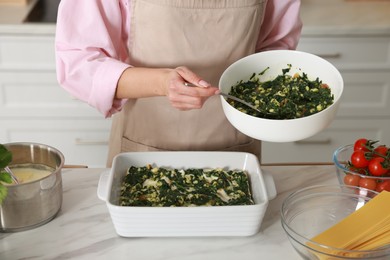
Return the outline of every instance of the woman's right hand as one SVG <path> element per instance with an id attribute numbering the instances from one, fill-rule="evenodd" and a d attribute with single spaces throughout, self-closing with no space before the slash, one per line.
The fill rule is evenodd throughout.
<path id="1" fill-rule="evenodd" d="M 211 84 L 207 82 L 186 67 L 182 66 L 169 72 L 167 82 L 167 90 L 166 94 L 172 106 L 178 109 L 183 111 L 202 108 L 207 99 L 212 96 L 219 93 L 219 88 L 211 86 Z M 184 85 L 185 81 L 191 83 L 198 87 L 189 87 Z"/>
<path id="2" fill-rule="evenodd" d="M 200 109 L 209 97 L 219 93 L 219 89 L 212 86 L 186 67 L 182 66 L 174 69 L 156 68 L 128 67 L 122 74 L 118 82 L 115 98 L 120 99 L 134 99 L 161 96 L 166 96 L 173 107 L 182 110 Z M 189 87 L 184 85 L 185 81 L 199 87 Z"/>

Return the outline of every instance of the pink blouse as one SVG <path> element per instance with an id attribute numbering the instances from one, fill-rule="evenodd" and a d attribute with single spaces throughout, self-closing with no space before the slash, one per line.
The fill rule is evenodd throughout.
<path id="1" fill-rule="evenodd" d="M 62 0 L 59 7 L 57 21 L 55 45 L 57 73 L 57 78 L 61 86 L 78 99 L 85 101 L 102 113 L 105 117 L 109 117 L 120 110 L 126 100 L 115 99 L 115 94 L 118 80 L 125 69 L 131 66 L 131 62 L 128 57 L 127 48 L 128 35 L 130 31 L 130 8 L 131 0 L 106 0 L 102 1 L 90 0 Z M 300 0 L 268 0 L 264 19 L 258 39 L 256 51 L 272 49 L 295 49 L 298 43 L 302 25 L 299 14 Z"/>

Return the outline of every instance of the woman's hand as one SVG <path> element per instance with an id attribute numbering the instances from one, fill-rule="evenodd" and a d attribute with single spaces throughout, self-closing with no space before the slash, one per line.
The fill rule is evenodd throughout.
<path id="1" fill-rule="evenodd" d="M 218 88 L 212 86 L 186 67 L 179 67 L 175 69 L 153 68 L 129 67 L 124 71 L 119 80 L 117 86 L 117 90 L 115 94 L 115 98 L 120 99 L 134 99 L 159 96 L 167 96 L 172 106 L 180 110 L 200 109 L 209 97 L 214 95 L 219 92 Z M 184 85 L 185 81 L 199 87 L 189 87 Z"/>
<path id="2" fill-rule="evenodd" d="M 211 86 L 211 84 L 202 79 L 197 75 L 187 68 L 182 66 L 173 70 L 168 74 L 167 91 L 167 96 L 172 106 L 180 110 L 200 109 L 208 98 L 218 93 L 219 89 Z M 185 81 L 199 87 L 189 87 L 184 85 Z"/>

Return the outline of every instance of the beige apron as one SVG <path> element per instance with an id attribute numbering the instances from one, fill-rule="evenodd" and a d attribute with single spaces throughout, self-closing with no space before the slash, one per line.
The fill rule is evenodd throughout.
<path id="1" fill-rule="evenodd" d="M 172 68 L 183 65 L 187 67 L 217 87 L 222 73 L 231 63 L 254 52 L 257 39 L 265 8 L 266 0 L 132 0 L 130 10 L 132 15 L 129 40 L 129 51 L 131 64 L 135 66 L 159 68 L 167 67 Z M 221 151 L 221 150 L 250 152 L 260 157 L 261 142 L 250 138 L 236 130 L 227 120 L 223 112 L 219 96 L 215 96 L 208 99 L 201 110 L 180 111 L 172 107 L 166 97 L 158 97 L 135 99 L 128 100 L 122 111 L 114 116 L 110 141 L 110 148 L 107 165 L 110 166 L 113 157 L 120 152 L 135 151 L 156 151 L 160 150 L 181 151 L 186 150 Z"/>

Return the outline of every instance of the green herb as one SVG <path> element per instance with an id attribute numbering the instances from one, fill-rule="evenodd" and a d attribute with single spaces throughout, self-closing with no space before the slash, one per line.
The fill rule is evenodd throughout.
<path id="1" fill-rule="evenodd" d="M 0 145 L 0 204 L 2 204 L 3 200 L 6 198 L 8 190 L 6 189 L 8 188 L 3 185 L 3 181 L 5 183 L 12 183 L 12 181 L 11 177 L 4 169 L 12 160 L 12 152 L 8 151 L 6 147 L 1 144 Z"/>
<path id="2" fill-rule="evenodd" d="M 318 77 L 314 80 L 309 80 L 306 73 L 296 74 L 292 76 L 287 74 L 291 68 L 291 64 L 288 64 L 286 69 L 282 69 L 282 74 L 277 76 L 275 79 L 267 81 L 261 81 L 259 76 L 262 76 L 268 68 L 259 73 L 257 76 L 252 75 L 249 81 L 241 81 L 231 88 L 229 94 L 242 99 L 252 104 L 256 107 L 263 111 L 268 111 L 264 114 L 253 110 L 239 103 L 229 99 L 228 102 L 237 109 L 243 112 L 253 116 L 272 119 L 291 119 L 305 117 L 320 112 L 333 104 L 334 98 L 328 85 L 323 83 Z"/>
<path id="3" fill-rule="evenodd" d="M 164 207 L 181 206 L 213 206 L 236 205 L 250 205 L 254 204 L 251 196 L 249 182 L 247 174 L 242 171 L 225 171 L 221 169 L 197 169 L 193 168 L 187 169 L 170 169 L 148 165 L 144 167 L 130 167 L 124 179 L 121 187 L 120 206 L 160 206 Z"/>

